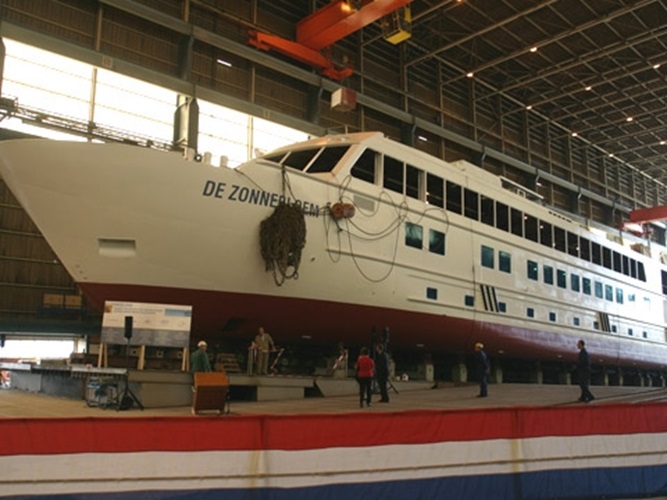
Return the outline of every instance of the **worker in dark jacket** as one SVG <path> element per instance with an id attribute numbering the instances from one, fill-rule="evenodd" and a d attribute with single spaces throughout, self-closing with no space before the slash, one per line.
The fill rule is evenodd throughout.
<path id="1" fill-rule="evenodd" d="M 389 376 L 389 358 L 382 344 L 378 343 L 376 346 L 375 363 L 375 375 L 378 385 L 381 397 L 379 402 L 384 403 L 389 403 L 389 398 L 387 388 L 387 384 Z"/>
<path id="2" fill-rule="evenodd" d="M 480 390 L 478 397 L 488 397 L 488 382 L 490 371 L 490 363 L 487 355 L 484 350 L 484 345 L 479 342 L 475 344 L 476 366 L 479 380 Z"/>
<path id="3" fill-rule="evenodd" d="M 212 371 L 210 363 L 207 352 L 207 344 L 204 340 L 200 340 L 197 345 L 197 350 L 192 354 L 191 359 L 191 370 L 194 374 L 194 372 L 208 372 Z"/>
<path id="4" fill-rule="evenodd" d="M 577 366 L 577 375 L 578 381 L 581 391 L 579 401 L 585 402 L 589 402 L 595 399 L 589 388 L 591 373 L 591 364 L 589 355 L 585 347 L 585 343 L 583 340 L 579 340 L 577 344 L 579 351 Z"/>

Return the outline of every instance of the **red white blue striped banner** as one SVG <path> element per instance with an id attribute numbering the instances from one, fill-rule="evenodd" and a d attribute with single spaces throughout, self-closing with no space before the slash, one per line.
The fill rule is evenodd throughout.
<path id="1" fill-rule="evenodd" d="M 256 498 L 279 499 L 361 497 L 405 498 L 508 499 L 607 497 L 667 495 L 667 404 L 605 405 L 546 408 L 526 407 L 500 409 L 358 413 L 317 415 L 278 415 L 175 418 L 0 419 L 0 498 L 48 497 L 53 498 Z"/>

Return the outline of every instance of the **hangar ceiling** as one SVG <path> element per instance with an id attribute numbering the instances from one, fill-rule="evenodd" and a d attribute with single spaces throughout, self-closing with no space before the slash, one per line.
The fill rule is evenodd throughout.
<path id="1" fill-rule="evenodd" d="M 40 2 L 2 1 L 2 34 L 97 65 L 152 82 L 186 95 L 191 94 L 315 134 L 344 130 L 375 130 L 450 161 L 462 158 L 539 191 L 551 205 L 613 226 L 619 223 L 632 209 L 667 204 L 666 122 L 667 80 L 667 0 L 305 0 L 297 2 L 289 0 L 45 0 Z M 257 50 L 249 33 L 260 32 L 294 42 L 301 21 L 333 3 L 363 11 L 371 2 L 400 6 L 408 3 L 411 10 L 410 36 L 389 42 L 381 20 L 367 23 L 320 50 L 337 68 L 354 68 L 336 81 L 318 68 L 275 51 Z M 359 106 L 346 115 L 327 108 L 330 94 L 341 85 L 357 91 Z"/>
<path id="2" fill-rule="evenodd" d="M 652 177 L 667 182 L 667 32 L 667 2 L 659 0 L 415 0 L 411 3 L 412 19 L 412 35 L 405 43 L 405 53 L 401 55 L 402 65 L 398 67 L 377 23 L 364 28 L 363 40 L 365 57 L 381 61 L 401 72 L 405 79 L 429 87 L 435 77 L 442 89 L 453 88 L 467 79 L 475 80 L 476 87 L 472 106 L 504 97 L 498 113 L 504 115 L 529 111 L 557 125 L 564 133 L 610 157 L 615 158 Z M 267 3 L 262 7 L 295 24 L 310 13 L 313 2 L 276 1 Z M 338 42 L 344 46 L 358 39 L 352 38 Z"/>

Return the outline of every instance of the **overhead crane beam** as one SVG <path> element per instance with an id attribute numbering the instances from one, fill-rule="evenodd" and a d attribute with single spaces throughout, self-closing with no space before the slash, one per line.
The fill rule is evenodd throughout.
<path id="1" fill-rule="evenodd" d="M 338 69 L 334 66 L 333 62 L 318 51 L 292 41 L 273 35 L 252 31 L 250 34 L 250 43 L 256 47 L 263 50 L 274 50 L 320 70 L 326 76 L 335 80 L 339 80 L 351 76 L 354 71 L 350 68 L 344 68 Z"/>
<path id="2" fill-rule="evenodd" d="M 634 210 L 629 213 L 629 221 L 635 223 L 640 224 L 657 221 L 667 220 L 667 206 L 664 205 L 658 206 Z"/>
<path id="3" fill-rule="evenodd" d="M 262 50 L 273 50 L 318 69 L 325 75 L 335 80 L 339 80 L 351 76 L 353 71 L 349 66 L 341 69 L 336 68 L 332 60 L 321 52 L 343 38 L 412 2 L 412 0 L 332 0 L 329 4 L 308 16 L 297 24 L 297 41 L 288 40 L 274 35 L 252 31 L 250 33 L 249 43 Z"/>
<path id="4" fill-rule="evenodd" d="M 368 0 L 357 2 L 349 0 L 335 0 L 297 23 L 296 42 L 315 50 L 320 50 L 327 47 L 353 33 L 410 3 L 413 0 Z M 359 7 L 355 8 L 355 2 Z"/>

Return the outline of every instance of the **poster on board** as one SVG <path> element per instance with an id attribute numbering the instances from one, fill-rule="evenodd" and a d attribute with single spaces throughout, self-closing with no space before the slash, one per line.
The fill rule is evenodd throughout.
<path id="1" fill-rule="evenodd" d="M 132 317 L 131 336 L 129 340 L 130 345 L 186 348 L 189 344 L 192 310 L 192 306 L 129 302 L 106 301 L 103 314 L 101 340 L 102 344 L 125 344 L 129 342 L 125 334 L 126 317 Z"/>

